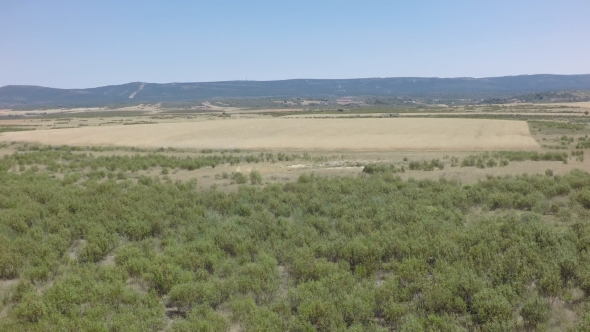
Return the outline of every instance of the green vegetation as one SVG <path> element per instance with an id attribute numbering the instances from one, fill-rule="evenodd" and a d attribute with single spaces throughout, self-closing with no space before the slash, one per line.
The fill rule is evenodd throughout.
<path id="1" fill-rule="evenodd" d="M 588 91 L 548 91 L 546 92 L 542 92 L 530 93 L 514 96 L 510 98 L 492 98 L 484 100 L 483 103 L 498 104 L 508 103 L 512 103 L 516 100 L 522 102 L 533 103 L 538 102 L 542 103 L 563 102 L 573 102 L 586 101 L 590 99 Z"/>
<path id="2" fill-rule="evenodd" d="M 519 162 L 528 160 L 535 161 L 560 161 L 564 163 L 568 162 L 568 152 L 555 152 L 551 151 L 545 152 L 539 152 L 533 151 L 529 152 L 525 151 L 499 151 L 497 152 L 488 152 L 476 155 L 472 155 L 464 158 L 461 162 L 461 167 L 475 166 L 479 168 L 494 167 L 498 165 L 496 159 L 500 160 L 499 165 L 501 166 L 505 166 L 509 164 L 509 162 Z"/>
<path id="3" fill-rule="evenodd" d="M 235 181 L 238 184 L 243 184 L 247 183 L 248 179 L 243 173 L 239 172 L 234 172 L 231 177 L 231 179 Z"/>
<path id="4" fill-rule="evenodd" d="M 262 184 L 262 178 L 261 174 L 257 171 L 252 171 L 250 174 L 250 181 L 252 185 L 257 185 Z"/>
<path id="5" fill-rule="evenodd" d="M 66 113 L 59 113 L 45 114 L 38 116 L 38 118 L 51 119 L 58 119 L 62 120 L 67 119 L 71 120 L 71 118 L 100 118 L 123 117 L 132 117 L 143 116 L 149 113 L 145 111 L 114 111 L 96 111 L 88 112 Z M 118 107 L 124 107 L 128 105 L 113 105 L 113 108 Z"/>
<path id="6" fill-rule="evenodd" d="M 418 170 L 431 171 L 437 168 L 441 170 L 444 169 L 444 164 L 438 159 L 433 159 L 429 161 L 414 161 L 410 162 L 408 166 L 410 170 Z"/>
<path id="7" fill-rule="evenodd" d="M 558 119 L 553 115 L 548 115 L 534 112 L 543 109 L 535 104 L 535 108 L 525 114 L 516 113 L 512 114 L 500 113 L 502 114 L 488 114 L 466 113 L 450 113 L 448 114 L 442 113 L 419 115 L 414 115 L 411 117 L 420 118 L 457 118 L 480 119 L 513 120 L 518 120 L 527 121 L 530 125 L 532 132 L 538 131 L 549 134 L 562 133 L 574 133 L 585 129 L 587 124 L 590 120 L 589 118 L 583 118 L 579 116 L 570 116 L 566 113 Z M 556 120 L 568 121 L 566 122 L 556 122 Z M 550 123 L 558 123 L 558 125 L 554 125 Z M 542 124 L 547 122 L 547 126 Z M 537 123 L 541 127 L 536 127 Z"/>
<path id="8" fill-rule="evenodd" d="M 392 164 L 384 163 L 369 163 L 363 167 L 363 172 L 370 174 L 385 173 L 390 173 L 405 172 L 405 167 L 396 168 L 396 166 Z"/>
<path id="9" fill-rule="evenodd" d="M 579 137 L 579 141 L 577 145 L 576 143 L 576 149 L 586 149 L 590 148 L 590 140 L 588 137 L 588 135 L 583 136 L 585 137 Z"/>
<path id="10" fill-rule="evenodd" d="M 0 133 L 6 132 L 25 131 L 31 130 L 35 130 L 34 126 L 26 126 L 0 125 Z"/>
<path id="11" fill-rule="evenodd" d="M 89 173 L 104 179 L 110 172 L 136 172 L 160 167 L 164 169 L 162 174 L 166 174 L 171 170 L 187 170 L 191 171 L 205 167 L 214 167 L 225 164 L 236 165 L 243 163 L 252 163 L 286 161 L 306 161 L 321 162 L 338 158 L 338 156 L 313 156 L 308 153 L 298 154 L 274 153 L 242 153 L 238 150 L 214 152 L 213 150 L 203 150 L 201 155 L 187 156 L 166 155 L 160 152 L 174 152 L 174 149 L 163 149 L 153 150 L 131 149 L 126 151 L 139 152 L 131 155 L 101 155 L 95 156 L 92 152 L 115 151 L 119 149 L 114 149 L 95 147 L 87 148 L 63 146 L 50 146 L 29 145 L 17 148 L 17 153 L 4 157 L 13 161 L 24 170 L 28 167 L 39 166 L 45 166 L 49 171 L 63 173 L 90 171 Z"/>
<path id="12" fill-rule="evenodd" d="M 508 165 L 511 162 L 520 162 L 529 160 L 534 161 L 560 161 L 567 164 L 569 156 L 567 152 L 557 152 L 551 151 L 545 152 L 529 151 L 496 151 L 467 156 L 460 160 L 457 156 L 450 157 L 446 155 L 444 159 L 449 159 L 452 168 L 457 166 L 466 167 L 491 168 L 499 166 L 503 167 Z M 438 159 L 415 161 L 411 161 L 404 157 L 403 164 L 399 167 L 390 163 L 369 163 L 364 166 L 363 172 L 370 174 L 385 173 L 393 174 L 406 171 L 406 169 L 411 170 L 432 171 L 436 169 L 443 170 L 446 164 Z M 576 157 L 579 162 L 584 160 L 584 150 L 576 150 L 572 152 L 572 157 Z"/>
<path id="13" fill-rule="evenodd" d="M 316 331 L 462 330 L 503 331 L 547 328 L 560 302 L 580 314 L 579 330 L 590 326 L 588 311 L 590 288 L 590 174 L 576 170 L 563 176 L 544 175 L 488 178 L 470 186 L 448 180 L 404 181 L 390 172 L 402 169 L 380 164 L 366 165 L 369 174 L 346 178 L 326 178 L 304 173 L 297 182 L 261 187 L 245 184 L 237 192 L 197 191 L 195 181 L 181 182 L 140 176 L 137 182 L 126 179 L 124 170 L 153 165 L 173 169 L 187 160 L 155 154 L 127 157 L 96 157 L 63 149 L 48 148 L 2 157 L 0 166 L 0 280 L 19 280 L 11 286 L 3 286 L 0 301 L 0 330 L 46 331 L 50 330 L 145 331 L 224 331 L 238 324 L 247 331 Z M 221 175 L 241 183 L 260 184 L 263 178 L 255 170 L 248 175 L 238 173 Z M 53 179 L 40 168 L 74 168 L 62 179 Z M 231 162 L 227 155 L 207 154 L 190 162 Z M 538 155 L 489 154 L 488 160 L 518 160 Z M 79 183 L 81 166 L 90 168 L 86 181 Z M 418 163 L 438 166 L 439 160 Z M 24 166 L 22 173 L 9 171 Z M 101 167 L 109 169 L 102 177 Z"/>
<path id="14" fill-rule="evenodd" d="M 126 122 L 122 124 L 125 125 L 129 125 L 146 124 L 157 124 L 157 122 L 149 121 L 136 121 L 134 122 Z"/>

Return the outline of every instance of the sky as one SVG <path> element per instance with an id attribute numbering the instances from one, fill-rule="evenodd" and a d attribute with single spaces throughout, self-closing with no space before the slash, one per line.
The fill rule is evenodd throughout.
<path id="1" fill-rule="evenodd" d="M 590 0 L 446 0 L 387 1 L 373 0 L 356 1 L 308 0 L 210 0 L 183 1 L 177 0 L 0 0 L 0 85 L 37 85 L 60 88 L 86 88 L 140 81 L 155 83 L 239 80 L 273 80 L 303 78 L 430 77 L 484 77 L 529 74 L 590 74 Z"/>

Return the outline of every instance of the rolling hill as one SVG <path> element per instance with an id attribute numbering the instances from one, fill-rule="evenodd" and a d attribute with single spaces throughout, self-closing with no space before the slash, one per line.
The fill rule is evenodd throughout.
<path id="1" fill-rule="evenodd" d="M 396 78 L 326 79 L 299 79 L 275 81 L 234 81 L 191 83 L 171 83 L 163 84 L 138 82 L 85 89 L 60 89 L 36 86 L 20 86 L 12 85 L 0 87 L 0 107 L 62 106 L 66 107 L 100 105 L 124 103 L 147 103 L 181 101 L 198 101 L 217 98 L 303 97 L 337 96 L 404 96 L 432 94 L 488 94 L 499 93 L 504 95 L 551 91 L 590 90 L 590 75 L 523 75 L 502 77 L 480 78 L 414 78 L 410 77 Z"/>

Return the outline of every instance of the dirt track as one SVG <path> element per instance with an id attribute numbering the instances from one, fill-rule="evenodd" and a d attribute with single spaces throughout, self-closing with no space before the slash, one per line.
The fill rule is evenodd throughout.
<path id="1" fill-rule="evenodd" d="M 3 133 L 0 137 L 0 141 L 19 141 L 36 142 L 53 145 L 115 145 L 122 146 L 231 149 L 314 150 L 327 150 L 332 151 L 345 150 L 372 151 L 391 150 L 422 150 L 459 151 L 539 149 L 537 142 L 531 137 L 527 123 L 523 121 L 465 119 L 410 119 L 398 118 L 376 119 L 274 119 L 253 119 L 217 120 L 200 122 L 77 128 Z"/>

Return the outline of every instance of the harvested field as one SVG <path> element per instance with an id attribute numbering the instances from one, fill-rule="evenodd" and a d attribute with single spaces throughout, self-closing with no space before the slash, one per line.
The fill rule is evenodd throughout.
<path id="1" fill-rule="evenodd" d="M 363 151 L 410 150 L 456 151 L 537 149 L 539 146 L 531 136 L 526 122 L 522 121 L 465 119 L 407 119 L 403 118 L 379 119 L 364 118 L 360 119 L 265 119 L 254 119 L 217 120 L 187 123 L 169 123 L 126 126 L 92 127 L 3 133 L 0 137 L 0 141 L 15 141 L 36 142 L 53 145 L 115 145 L 119 146 L 233 149 L 312 150 L 336 151 L 340 150 Z"/>

